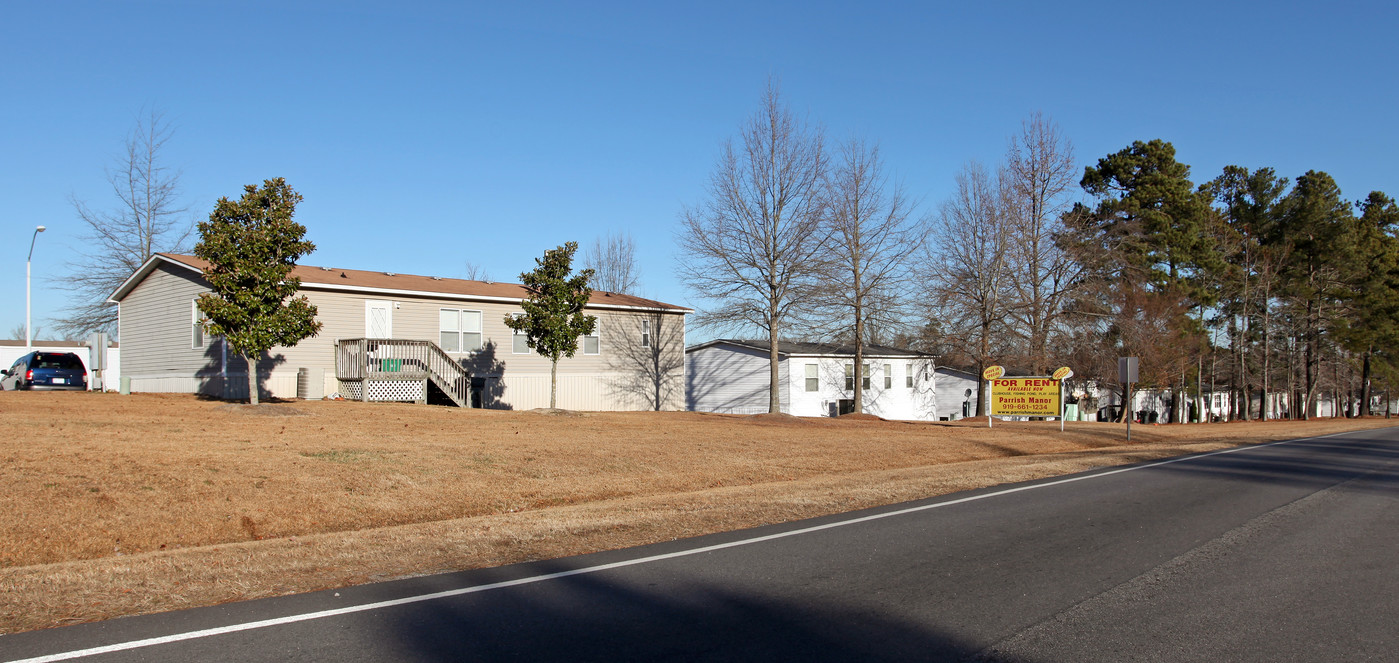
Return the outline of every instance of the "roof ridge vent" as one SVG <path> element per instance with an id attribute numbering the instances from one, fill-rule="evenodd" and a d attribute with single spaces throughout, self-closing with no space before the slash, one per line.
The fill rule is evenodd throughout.
<path id="1" fill-rule="evenodd" d="M 384 272 L 384 274 L 391 277 L 397 275 L 393 272 Z"/>
<path id="2" fill-rule="evenodd" d="M 441 281 L 442 279 L 441 277 L 435 276 L 431 276 L 430 278 L 435 281 Z"/>
<path id="3" fill-rule="evenodd" d="M 321 270 L 327 272 L 332 271 L 332 269 L 328 267 L 320 267 Z"/>

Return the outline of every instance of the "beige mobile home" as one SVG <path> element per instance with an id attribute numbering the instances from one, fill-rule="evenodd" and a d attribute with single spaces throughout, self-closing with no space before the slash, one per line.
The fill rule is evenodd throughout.
<path id="1" fill-rule="evenodd" d="M 532 351 L 503 321 L 507 315 L 522 313 L 520 302 L 528 295 L 522 285 L 323 267 L 297 266 L 292 274 L 301 280 L 300 291 L 316 306 L 323 328 L 318 336 L 265 354 L 256 366 L 260 390 L 273 397 L 318 398 L 335 394 L 358 400 L 430 401 L 435 399 L 464 406 L 512 409 L 548 407 L 550 362 Z M 123 375 L 132 391 L 199 393 L 229 399 L 247 398 L 247 366 L 223 342 L 202 332 L 195 300 L 211 288 L 201 275 L 208 263 L 189 255 L 154 254 L 109 299 L 118 305 Z M 586 311 L 598 319 L 596 334 L 582 338 L 576 356 L 559 360 L 559 407 L 582 410 L 683 409 L 685 315 L 692 310 L 633 296 L 594 291 Z"/>

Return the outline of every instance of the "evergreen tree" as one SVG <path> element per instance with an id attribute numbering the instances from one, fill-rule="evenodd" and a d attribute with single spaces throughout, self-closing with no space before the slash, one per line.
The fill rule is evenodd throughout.
<path id="1" fill-rule="evenodd" d="M 1362 211 L 1347 234 L 1344 285 L 1341 290 L 1343 303 L 1347 310 L 1336 331 L 1337 338 L 1346 348 L 1360 356 L 1362 361 L 1360 416 L 1370 415 L 1371 386 L 1375 358 L 1387 364 L 1392 358 L 1387 354 L 1380 354 L 1379 349 L 1399 346 L 1399 240 L 1394 236 L 1399 230 L 1399 206 L 1385 194 L 1375 191 L 1356 205 Z"/>
<path id="2" fill-rule="evenodd" d="M 1339 297 L 1343 273 L 1342 266 L 1347 234 L 1353 222 L 1352 205 L 1342 197 L 1340 189 L 1332 178 L 1324 172 L 1310 171 L 1297 178 L 1293 189 L 1284 200 L 1277 238 L 1288 257 L 1282 270 L 1285 293 L 1293 319 L 1297 321 L 1299 346 L 1303 349 L 1301 405 L 1304 419 L 1310 416 L 1319 387 L 1319 371 L 1325 342 L 1340 313 Z"/>
<path id="3" fill-rule="evenodd" d="M 592 291 L 588 284 L 593 275 L 593 269 L 585 269 L 570 277 L 572 258 L 577 249 L 577 242 L 569 242 L 555 249 L 547 250 L 542 259 L 536 259 L 537 266 L 533 271 L 522 273 L 520 278 L 530 296 L 521 303 L 524 315 L 507 315 L 504 321 L 507 326 L 526 335 L 528 346 L 551 360 L 551 383 L 550 408 L 556 407 L 557 365 L 561 357 L 573 357 L 577 350 L 579 337 L 594 332 L 597 322 L 596 318 L 582 313 Z"/>
<path id="4" fill-rule="evenodd" d="M 1227 323 L 1232 357 L 1231 366 L 1237 415 L 1246 420 L 1251 418 L 1249 384 L 1258 384 L 1260 391 L 1260 410 L 1265 410 L 1269 379 L 1269 354 L 1272 335 L 1271 301 L 1277 291 L 1277 276 L 1282 254 L 1275 242 L 1279 224 L 1280 203 L 1287 191 L 1288 180 L 1277 176 L 1271 168 L 1263 168 L 1250 172 L 1247 168 L 1231 165 L 1225 167 L 1220 176 L 1201 186 L 1201 191 L 1217 201 L 1222 221 L 1220 244 L 1223 260 L 1213 276 L 1220 296 L 1217 313 Z"/>
<path id="5" fill-rule="evenodd" d="M 1170 143 L 1157 139 L 1144 143 L 1138 140 L 1129 147 L 1100 159 L 1096 167 L 1087 167 L 1080 185 L 1089 193 L 1101 199 L 1094 218 L 1098 231 L 1107 236 L 1123 265 L 1136 273 L 1134 280 L 1158 289 L 1177 289 L 1197 299 L 1204 297 L 1200 272 L 1217 267 L 1220 259 L 1210 232 L 1207 200 L 1194 187 L 1189 178 L 1190 167 L 1176 161 L 1174 148 Z"/>
<path id="6" fill-rule="evenodd" d="M 201 239 L 194 249 L 195 255 L 211 263 L 204 275 L 214 292 L 200 295 L 197 306 L 208 318 L 204 325 L 209 333 L 223 337 L 230 347 L 247 361 L 250 403 L 258 404 L 257 359 L 275 346 L 293 346 L 302 339 L 317 335 L 322 325 L 315 318 L 317 310 L 304 296 L 294 297 L 301 281 L 289 275 L 300 257 L 314 250 L 314 244 L 304 239 L 305 227 L 293 221 L 295 206 L 303 199 L 281 178 L 265 180 L 262 187 L 246 184 L 244 196 L 237 202 L 221 197 L 207 222 L 198 224 Z"/>
<path id="7" fill-rule="evenodd" d="M 1086 167 L 1080 186 L 1100 200 L 1095 210 L 1079 205 L 1063 217 L 1065 229 L 1059 240 L 1084 270 L 1083 287 L 1070 309 L 1089 332 L 1081 337 L 1087 341 L 1107 345 L 1107 351 L 1141 358 L 1142 386 L 1168 388 L 1182 383 L 1187 365 L 1193 363 L 1189 351 L 1201 334 L 1200 324 L 1187 313 L 1214 300 L 1212 277 L 1222 266 L 1216 235 L 1221 221 L 1209 207 L 1207 195 L 1196 190 L 1189 178 L 1189 167 L 1176 161 L 1174 147 L 1166 141 L 1134 142 L 1131 146 L 1099 160 L 1096 166 Z M 1182 411 L 1183 401 L 1172 403 L 1171 411 Z"/>

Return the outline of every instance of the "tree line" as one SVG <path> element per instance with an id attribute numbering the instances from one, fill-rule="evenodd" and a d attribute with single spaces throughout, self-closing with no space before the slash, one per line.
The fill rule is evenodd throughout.
<path id="1" fill-rule="evenodd" d="M 770 82 L 757 111 L 723 147 L 701 203 L 681 211 L 679 276 L 700 300 L 699 326 L 764 333 L 770 344 L 770 410 L 779 411 L 777 344 L 783 337 L 850 343 L 859 353 L 868 342 L 902 345 L 936 355 L 940 364 L 982 369 L 996 363 L 1041 376 L 1060 364 L 1129 400 L 1115 381 L 1118 356 L 1139 356 L 1141 388 L 1170 390 L 1168 420 L 1181 421 L 1204 412 L 1203 394 L 1227 392 L 1233 418 L 1307 417 L 1325 389 L 1353 415 L 1369 415 L 1373 394 L 1397 376 L 1394 352 L 1399 336 L 1399 207 L 1382 191 L 1351 201 L 1328 174 L 1312 170 L 1291 180 L 1268 168 L 1227 167 L 1216 178 L 1197 184 L 1168 141 L 1140 141 L 1081 168 L 1069 140 L 1052 120 L 1034 113 L 1009 140 L 1004 160 L 991 168 L 971 161 L 957 174 L 955 191 L 932 212 L 916 214 L 908 196 L 886 173 L 877 145 L 854 138 L 829 149 L 822 127 L 795 118 Z M 857 354 L 855 384 L 863 366 Z"/>

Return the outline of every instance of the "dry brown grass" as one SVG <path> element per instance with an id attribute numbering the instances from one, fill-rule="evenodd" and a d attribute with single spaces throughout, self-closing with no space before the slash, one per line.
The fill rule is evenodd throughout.
<path id="1" fill-rule="evenodd" d="M 576 416 L 345 402 L 295 402 L 253 408 L 179 396 L 0 392 L 0 422 L 10 434 L 0 444 L 0 508 L 6 517 L 0 540 L 0 632 L 323 588 L 436 571 L 479 567 L 600 550 L 788 520 L 1109 465 L 1275 439 L 1389 425 L 1384 419 L 1133 428 L 1133 445 L 1124 445 L 1122 425 L 1074 423 L 1061 435 L 1057 423 L 909 423 L 846 417 L 835 420 L 774 416 L 740 417 L 694 413 L 586 413 Z"/>

